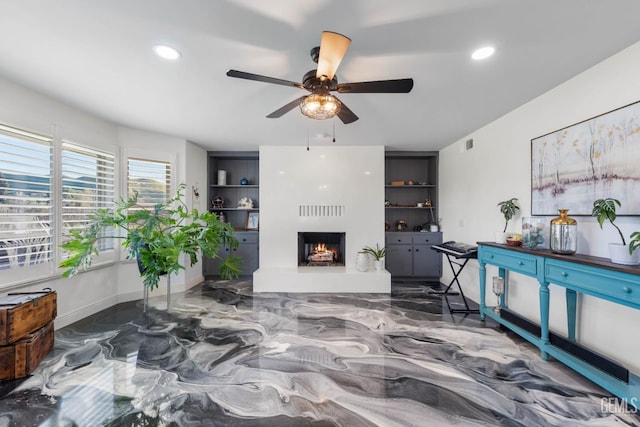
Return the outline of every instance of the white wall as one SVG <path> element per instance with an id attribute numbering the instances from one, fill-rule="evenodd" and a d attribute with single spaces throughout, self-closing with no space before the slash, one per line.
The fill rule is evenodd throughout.
<path id="1" fill-rule="evenodd" d="M 197 182 L 201 187 L 201 191 L 206 195 L 206 191 L 202 186 L 206 181 L 206 156 L 204 150 L 191 143 L 179 138 L 123 127 L 57 101 L 0 77 L 0 122 L 28 130 L 49 134 L 53 132 L 56 137 L 99 148 L 114 150 L 120 159 L 130 152 L 152 150 L 176 161 L 176 183 L 187 182 L 187 203 L 194 203 L 191 198 L 191 186 Z M 58 316 L 55 323 L 57 329 L 122 301 L 142 298 L 142 282 L 134 262 L 121 263 L 112 263 L 69 279 L 62 279 L 55 275 L 45 280 L 11 287 L 11 291 L 36 291 L 48 286 L 58 292 Z M 172 291 L 176 292 L 187 289 L 203 280 L 201 263 L 198 263 L 172 279 Z M 164 278 L 159 289 L 152 292 L 152 296 L 166 294 Z M 206 209 L 206 202 L 202 197 L 200 202 Z M 7 292 L 8 288 L 0 289 L 0 294 Z M 117 178 L 120 183 L 124 182 L 121 175 Z"/>
<path id="2" fill-rule="evenodd" d="M 478 241 L 494 241 L 494 232 L 502 229 L 504 221 L 496 205 L 500 201 L 517 196 L 522 213 L 510 223 L 509 230 L 516 231 L 520 229 L 522 216 L 530 216 L 530 143 L 531 139 L 639 100 L 640 96 L 640 42 L 625 50 L 577 76 L 440 151 L 439 176 L 440 212 L 445 240 L 453 240 L 471 243 Z M 635 372 L 640 374 L 640 341 L 634 339 L 636 326 L 640 323 L 640 311 L 616 305 L 586 296 L 580 299 L 578 339 L 599 352 L 623 363 Z M 601 230 L 593 217 L 577 217 L 579 234 L 578 252 L 608 258 L 607 242 L 617 242 L 619 238 L 611 225 Z M 509 297 L 509 307 L 533 320 L 538 319 L 538 285 L 536 281 L 519 275 L 512 275 Z M 566 312 L 564 306 L 564 291 L 551 284 L 551 330 L 566 333 Z M 466 294 L 478 302 L 479 296 L 477 263 L 470 263 L 460 277 Z M 619 217 L 616 223 L 627 237 L 632 231 L 640 230 L 640 219 L 636 217 Z M 474 139 L 474 149 L 464 151 L 465 140 Z M 446 270 L 442 281 L 447 283 L 452 279 L 452 274 Z M 488 269 L 488 277 L 496 274 L 495 269 Z"/>

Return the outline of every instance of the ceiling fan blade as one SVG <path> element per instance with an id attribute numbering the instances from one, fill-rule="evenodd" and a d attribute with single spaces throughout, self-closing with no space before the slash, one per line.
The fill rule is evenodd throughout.
<path id="1" fill-rule="evenodd" d="M 407 79 L 401 79 L 377 81 L 346 83 L 338 84 L 337 89 L 338 93 L 407 93 L 411 91 L 413 87 L 413 79 L 409 78 Z"/>
<path id="2" fill-rule="evenodd" d="M 338 67 L 351 43 L 351 39 L 339 33 L 324 31 L 322 34 L 316 77 L 320 78 L 325 75 L 328 80 L 331 80 L 334 76 Z"/>
<path id="3" fill-rule="evenodd" d="M 357 115 L 351 111 L 341 100 L 341 107 L 337 115 L 344 124 L 348 124 L 353 122 L 359 119 Z"/>
<path id="4" fill-rule="evenodd" d="M 305 87 L 300 83 L 266 76 L 245 72 L 234 70 L 228 70 L 226 74 L 227 76 L 232 77 L 269 83 L 300 88 L 305 90 Z"/>
<path id="5" fill-rule="evenodd" d="M 304 95 L 290 102 L 282 107 L 278 109 L 266 116 L 268 118 L 278 118 L 290 111 L 299 105 L 300 103 L 307 95 Z"/>

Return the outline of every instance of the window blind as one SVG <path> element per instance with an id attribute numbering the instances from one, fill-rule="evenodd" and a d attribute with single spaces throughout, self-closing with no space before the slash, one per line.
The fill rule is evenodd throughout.
<path id="1" fill-rule="evenodd" d="M 53 217 L 52 184 L 53 140 L 52 136 L 37 134 L 0 124 L 0 269 L 10 269 L 51 262 L 53 251 Z"/>
<path id="2" fill-rule="evenodd" d="M 135 158 L 128 158 L 128 195 L 132 196 L 134 192 L 138 194 L 138 207 L 150 209 L 156 204 L 165 202 L 172 196 L 171 181 L 172 170 L 171 163 L 167 162 Z"/>
<path id="3" fill-rule="evenodd" d="M 70 237 L 69 231 L 81 229 L 89 222 L 89 216 L 99 209 L 112 209 L 115 195 L 115 158 L 114 154 L 89 148 L 67 141 L 63 141 L 61 157 L 62 187 L 62 214 L 63 242 Z M 98 251 L 113 250 L 114 246 L 113 235 L 114 229 L 106 229 L 98 243 Z"/>

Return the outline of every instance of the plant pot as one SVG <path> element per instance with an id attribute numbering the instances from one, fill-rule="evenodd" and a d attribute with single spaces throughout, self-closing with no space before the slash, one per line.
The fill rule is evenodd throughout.
<path id="1" fill-rule="evenodd" d="M 640 250 L 634 250 L 632 254 L 629 254 L 629 246 L 616 243 L 609 243 L 609 250 L 611 262 L 613 263 L 625 265 L 636 265 L 640 264 Z"/>
<path id="2" fill-rule="evenodd" d="M 383 271 L 383 259 L 378 259 L 380 260 L 374 260 L 374 264 L 375 270 L 378 274 L 379 273 Z"/>
<path id="3" fill-rule="evenodd" d="M 356 256 L 356 267 L 357 271 L 362 272 L 366 272 L 369 270 L 370 266 L 370 258 L 368 253 L 364 252 L 358 252 Z"/>
<path id="4" fill-rule="evenodd" d="M 507 242 L 507 238 L 509 234 L 510 233 L 502 232 L 496 232 L 495 235 L 495 242 L 501 244 L 506 244 Z"/>

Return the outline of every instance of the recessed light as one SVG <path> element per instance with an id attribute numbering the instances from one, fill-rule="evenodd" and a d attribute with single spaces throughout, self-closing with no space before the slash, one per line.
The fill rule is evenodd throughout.
<path id="1" fill-rule="evenodd" d="M 480 60 L 485 59 L 489 57 L 494 54 L 495 50 L 495 48 L 491 46 L 487 46 L 478 49 L 473 52 L 471 56 L 473 60 Z"/>
<path id="2" fill-rule="evenodd" d="M 166 45 L 156 45 L 153 49 L 156 54 L 161 57 L 168 60 L 177 60 L 181 56 L 180 52 L 176 49 L 170 46 Z"/>

